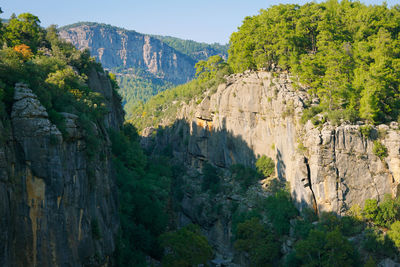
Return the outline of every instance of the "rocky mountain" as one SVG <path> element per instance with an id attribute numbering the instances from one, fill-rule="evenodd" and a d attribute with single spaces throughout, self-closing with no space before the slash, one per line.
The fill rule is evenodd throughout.
<path id="1" fill-rule="evenodd" d="M 249 71 L 227 77 L 226 83 L 220 85 L 216 91 L 208 90 L 198 99 L 192 100 L 189 104 L 181 103 L 176 121 L 163 122 L 163 134 L 158 134 L 156 139 L 152 138 L 155 128 L 146 128 L 143 132 L 143 146 L 158 152 L 172 144 L 174 156 L 194 169 L 199 169 L 206 161 L 226 172 L 234 163 L 252 167 L 260 156 L 267 155 L 275 161 L 275 175 L 282 184 L 287 183 L 296 206 L 301 210 L 308 207 L 319 213 L 328 211 L 344 216 L 353 205 L 363 207 L 366 199 L 383 200 L 383 196 L 387 193 L 397 198 L 400 179 L 400 137 L 398 123 L 393 122 L 389 125 L 380 125 L 370 128 L 367 133 L 363 132 L 365 126 L 361 123 L 352 125 L 343 121 L 340 125 L 334 125 L 328 122 L 315 127 L 309 120 L 304 126 L 300 121 L 305 105 L 317 100 L 310 97 L 304 88 L 294 88 L 291 77 L 287 72 Z M 214 196 L 207 195 L 200 189 L 197 175 L 188 175 L 183 186 L 185 193 L 181 202 L 180 223 L 184 225 L 190 222 L 200 224 L 210 241 L 224 259 L 233 259 L 232 232 L 226 229 L 231 229 L 233 214 L 229 207 L 244 205 L 248 209 L 255 206 L 254 197 L 267 194 L 262 189 L 265 185 L 265 180 L 258 186 L 248 188 L 245 195 L 236 189 L 229 177 L 224 183 L 224 193 Z M 387 156 L 379 155 L 375 150 L 378 143 L 387 148 Z M 214 211 L 213 203 L 220 203 L 222 207 L 219 212 Z"/>
<path id="2" fill-rule="evenodd" d="M 84 138 L 83 129 L 78 126 L 78 116 L 68 113 L 61 113 L 65 120 L 67 136 L 63 136 L 57 127 L 50 122 L 48 114 L 34 93 L 25 84 L 16 84 L 10 121 L 0 122 L 0 232 L 0 266 L 97 266 L 112 265 L 114 261 L 113 254 L 116 247 L 116 236 L 119 226 L 117 191 L 111 159 L 110 143 L 105 130 L 100 125 L 96 125 L 96 136 L 105 136 L 106 145 L 102 147 L 99 155 L 89 159 L 86 154 L 87 144 Z M 103 120 L 106 127 L 119 129 L 123 122 L 123 113 L 118 96 L 113 94 L 113 90 L 106 74 L 98 72 L 93 67 L 89 76 L 89 88 L 104 95 L 109 111 Z"/>
<path id="3" fill-rule="evenodd" d="M 60 36 L 73 44 L 79 49 L 89 49 L 90 53 L 106 68 L 117 74 L 118 81 L 121 88 L 121 94 L 124 98 L 124 103 L 127 103 L 127 108 L 133 104 L 140 100 L 145 101 L 151 96 L 172 86 L 188 82 L 194 77 L 195 71 L 194 67 L 196 62 L 201 59 L 205 59 L 210 56 L 218 54 L 226 58 L 227 56 L 227 47 L 216 44 L 210 45 L 171 37 L 153 36 L 139 33 L 135 31 L 127 30 L 112 26 L 103 24 L 84 22 L 61 27 L 59 31 Z"/>
<path id="4" fill-rule="evenodd" d="M 188 105 L 183 105 L 177 115 L 180 122 L 172 127 L 172 134 L 168 138 L 182 139 L 182 134 L 178 136 L 173 135 L 175 130 L 188 134 L 185 148 L 177 147 L 178 154 L 192 164 L 206 160 L 222 168 L 227 168 L 234 164 L 254 165 L 256 159 L 262 155 L 266 155 L 276 160 L 276 174 L 281 180 L 289 182 L 292 194 L 299 207 L 313 206 L 320 211 L 331 211 L 342 214 L 355 204 L 362 205 L 367 198 L 381 199 L 386 192 L 397 196 L 397 188 L 400 181 L 400 139 L 398 123 L 394 122 L 389 125 L 379 125 L 370 129 L 370 136 L 362 135 L 363 123 L 353 125 L 345 123 L 335 126 L 328 122 L 317 127 L 309 121 L 303 126 L 300 121 L 306 102 L 313 101 L 304 89 L 294 89 L 289 73 L 278 74 L 264 71 L 249 72 L 230 76 L 225 84 L 221 84 L 215 93 L 207 92 L 202 101 L 193 101 Z M 388 150 L 388 157 L 381 158 L 374 154 L 374 142 L 383 144 Z M 153 130 L 145 129 L 145 134 Z M 176 140 L 167 142 L 173 144 Z"/>

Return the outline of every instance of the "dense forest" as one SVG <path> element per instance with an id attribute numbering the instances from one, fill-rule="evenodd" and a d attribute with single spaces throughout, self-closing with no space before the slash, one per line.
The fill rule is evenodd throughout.
<path id="1" fill-rule="evenodd" d="M 197 61 L 204 60 L 213 55 L 218 55 L 225 59 L 227 58 L 228 52 L 228 44 L 224 45 L 217 43 L 210 44 L 204 43 L 200 43 L 195 41 L 189 40 L 184 40 L 179 38 L 168 36 L 154 35 L 155 38 L 159 39 L 173 48 L 182 53 L 190 57 L 197 62 Z"/>
<path id="2" fill-rule="evenodd" d="M 344 119 L 355 122 L 359 118 L 375 124 L 399 119 L 400 107 L 399 93 L 400 79 L 400 44 L 399 40 L 400 24 L 400 5 L 389 8 L 385 5 L 368 6 L 357 1 L 342 1 L 330 0 L 322 3 L 309 3 L 302 6 L 296 5 L 278 5 L 265 10 L 261 10 L 259 15 L 245 18 L 238 31 L 231 35 L 228 61 L 234 72 L 241 72 L 248 69 L 272 68 L 276 66 L 282 70 L 290 71 L 300 83 L 310 87 L 309 92 L 320 99 L 319 107 L 314 112 L 324 111 L 330 119 Z"/>
<path id="3" fill-rule="evenodd" d="M 363 120 L 371 124 L 383 123 L 398 120 L 400 112 L 399 90 L 400 86 L 400 44 L 399 40 L 400 24 L 400 9 L 398 5 L 390 8 L 385 5 L 368 6 L 359 2 L 347 1 L 340 2 L 333 0 L 320 3 L 309 3 L 302 6 L 296 5 L 277 5 L 265 10 L 261 10 L 259 15 L 245 18 L 242 25 L 230 36 L 228 64 L 223 75 L 242 72 L 248 69 L 258 70 L 263 69 L 278 71 L 289 71 L 293 76 L 293 82 L 309 88 L 308 92 L 319 99 L 319 105 L 309 105 L 303 117 L 304 122 L 321 112 L 323 119 L 336 124 L 343 120 L 352 122 Z M 192 82 L 193 89 L 183 90 L 183 87 L 174 88 L 150 100 L 147 105 L 139 104 L 127 113 L 139 116 L 141 110 L 145 111 L 143 118 L 137 125 L 141 128 L 144 121 L 161 121 L 156 112 L 163 110 L 171 110 L 171 101 L 166 101 L 165 105 L 155 107 L 155 102 L 163 102 L 164 96 L 175 95 L 170 100 L 181 100 L 184 94 L 200 96 L 204 90 L 199 90 L 201 86 L 193 85 L 204 79 Z"/>

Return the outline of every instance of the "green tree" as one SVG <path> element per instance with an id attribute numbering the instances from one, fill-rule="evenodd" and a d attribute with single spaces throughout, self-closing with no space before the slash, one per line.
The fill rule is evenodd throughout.
<path id="1" fill-rule="evenodd" d="M 167 232 L 160 236 L 162 244 L 166 252 L 162 260 L 163 266 L 180 267 L 187 267 L 196 266 L 200 264 L 205 264 L 212 259 L 213 254 L 212 249 L 208 243 L 207 239 L 202 235 L 199 227 L 192 224 L 173 232 Z"/>
<path id="2" fill-rule="evenodd" d="M 338 229 L 332 231 L 326 232 L 318 230 L 311 230 L 307 238 L 299 241 L 295 244 L 296 256 L 300 261 L 302 266 L 358 266 L 357 257 L 354 248 L 348 240 L 344 237 L 342 235 Z"/>
<path id="3" fill-rule="evenodd" d="M 272 196 L 268 197 L 263 204 L 265 207 L 266 213 L 269 220 L 272 224 L 276 232 L 280 235 L 288 234 L 290 229 L 290 220 L 298 214 L 298 212 L 293 203 L 290 194 L 286 191 L 282 190 L 277 192 Z"/>
<path id="4" fill-rule="evenodd" d="M 44 30 L 40 26 L 40 21 L 38 17 L 33 15 L 29 13 L 22 13 L 16 18 L 11 18 L 4 32 L 3 37 L 9 47 L 13 47 L 17 45 L 26 44 L 35 52 L 44 40 Z"/>
<path id="5" fill-rule="evenodd" d="M 390 230 L 388 231 L 388 235 L 389 237 L 394 243 L 397 248 L 400 248 L 400 221 L 394 221 L 390 226 Z"/>
<path id="6" fill-rule="evenodd" d="M 275 264 L 279 258 L 280 254 L 280 244 L 275 238 L 272 232 L 262 224 L 258 218 L 254 217 L 250 219 L 238 224 L 237 229 L 237 233 L 236 240 L 234 245 L 236 250 L 247 252 L 249 256 L 252 266 L 274 266 L 274 262 Z"/>
<path id="7" fill-rule="evenodd" d="M 364 204 L 363 214 L 366 219 L 374 221 L 375 220 L 377 216 L 379 211 L 378 206 L 377 200 L 375 199 L 368 199 L 366 200 L 365 201 L 365 206 Z"/>
<path id="8" fill-rule="evenodd" d="M 256 167 L 259 172 L 265 177 L 269 177 L 273 174 L 275 173 L 275 165 L 274 161 L 270 158 L 264 155 L 257 159 L 256 163 Z"/>

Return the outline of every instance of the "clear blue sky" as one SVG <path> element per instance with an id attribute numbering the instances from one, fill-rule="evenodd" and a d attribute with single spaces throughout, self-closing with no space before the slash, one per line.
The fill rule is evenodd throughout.
<path id="1" fill-rule="evenodd" d="M 301 4 L 310 1 L 299 0 L 196 0 L 76 0 L 0 0 L 0 6 L 4 12 L 1 17 L 9 18 L 12 13 L 19 14 L 25 12 L 30 12 L 39 17 L 44 27 L 53 24 L 61 26 L 81 21 L 89 21 L 105 23 L 144 33 L 167 35 L 209 43 L 213 42 L 228 43 L 230 35 L 241 23 L 245 16 L 257 14 L 259 9 L 267 8 L 271 5 L 282 3 L 297 3 Z M 362 2 L 369 4 L 381 4 L 383 0 L 363 0 Z M 399 0 L 386 0 L 389 6 L 399 3 Z"/>

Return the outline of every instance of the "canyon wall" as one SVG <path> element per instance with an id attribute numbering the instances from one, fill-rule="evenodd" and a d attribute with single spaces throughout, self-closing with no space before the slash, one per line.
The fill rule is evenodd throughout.
<path id="1" fill-rule="evenodd" d="M 0 123 L 0 266 L 113 266 L 113 255 L 116 245 L 116 237 L 119 226 L 117 191 L 111 159 L 110 142 L 106 131 L 100 123 L 95 125 L 96 137 L 103 139 L 103 145 L 96 156 L 88 157 L 84 133 L 77 123 L 78 118 L 75 114 L 61 113 L 65 117 L 67 136 L 63 136 L 56 126 L 50 122 L 48 114 L 34 93 L 25 84 L 16 84 L 14 98 L 10 119 Z M 92 90 L 102 93 L 105 97 L 109 112 L 104 119 L 106 127 L 117 129 L 123 124 L 123 115 L 119 97 L 115 95 L 106 74 L 91 70 L 89 86 Z"/>

